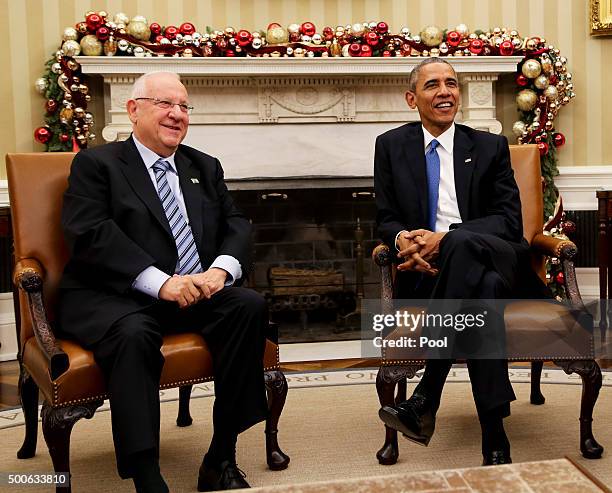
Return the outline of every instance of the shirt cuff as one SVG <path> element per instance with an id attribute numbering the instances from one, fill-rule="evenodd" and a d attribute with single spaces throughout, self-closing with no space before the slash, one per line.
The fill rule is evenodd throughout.
<path id="1" fill-rule="evenodd" d="M 159 300 L 159 292 L 162 286 L 171 276 L 154 266 L 150 266 L 145 269 L 137 276 L 132 285 L 132 288 Z"/>
<path id="2" fill-rule="evenodd" d="M 225 282 L 225 286 L 232 286 L 234 282 L 242 277 L 242 271 L 240 262 L 235 258 L 229 255 L 219 255 L 214 261 L 209 268 L 219 268 L 226 271 L 228 275 Z"/>
<path id="3" fill-rule="evenodd" d="M 399 232 L 398 232 L 395 238 L 395 247 L 398 252 L 400 251 L 399 247 L 398 246 L 398 241 L 399 235 L 405 232 L 407 232 L 407 230 L 403 230 Z"/>

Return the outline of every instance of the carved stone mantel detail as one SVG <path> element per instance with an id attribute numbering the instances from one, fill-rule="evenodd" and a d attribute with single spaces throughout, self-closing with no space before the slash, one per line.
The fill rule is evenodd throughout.
<path id="1" fill-rule="evenodd" d="M 227 178 L 305 176 L 318 175 L 371 176 L 374 141 L 376 135 L 407 122 L 418 120 L 418 113 L 407 106 L 404 96 L 408 85 L 408 74 L 421 60 L 417 57 L 385 59 L 381 58 L 357 59 L 353 58 L 303 59 L 242 58 L 238 59 L 177 58 L 77 57 L 84 73 L 103 75 L 105 85 L 103 138 L 107 141 L 123 140 L 130 135 L 131 125 L 125 109 L 131 86 L 138 75 L 149 71 L 167 70 L 179 73 L 189 91 L 194 110 L 190 117 L 190 128 L 186 143 L 219 157 L 224 164 L 228 159 L 241 162 L 225 172 Z M 446 59 L 456 68 L 464 98 L 456 120 L 479 129 L 500 133 L 502 126 L 496 115 L 495 84 L 500 74 L 514 72 L 521 57 L 455 57 Z M 239 153 L 251 155 L 250 167 L 242 164 Z"/>

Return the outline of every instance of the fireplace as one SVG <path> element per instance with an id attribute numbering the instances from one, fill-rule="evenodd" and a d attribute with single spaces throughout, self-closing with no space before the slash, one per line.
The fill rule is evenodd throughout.
<path id="1" fill-rule="evenodd" d="M 359 298 L 380 296 L 379 272 L 372 263 L 370 253 L 378 242 L 375 225 L 375 207 L 372 187 L 291 188 L 275 188 L 259 190 L 236 190 L 231 193 L 240 208 L 251 218 L 254 228 L 254 261 L 247 285 L 263 294 L 269 302 L 272 321 L 279 322 L 281 342 L 302 342 L 359 339 L 359 319 L 356 312 Z"/>

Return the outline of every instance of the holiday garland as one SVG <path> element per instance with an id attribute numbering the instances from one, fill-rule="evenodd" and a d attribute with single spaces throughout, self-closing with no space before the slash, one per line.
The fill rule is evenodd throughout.
<path id="1" fill-rule="evenodd" d="M 143 16 L 129 17 L 121 12 L 112 17 L 101 11 L 86 13 L 84 21 L 64 30 L 62 46 L 46 64 L 45 74 L 36 81 L 36 88 L 45 98 L 45 125 L 35 129 L 34 140 L 46 145 L 46 151 L 69 151 L 87 147 L 88 142 L 95 139 L 93 132 L 93 115 L 86 110 L 90 97 L 75 56 L 124 56 L 147 57 L 162 56 L 185 57 L 403 57 L 523 56 L 517 68 L 516 83 L 519 89 L 516 99 L 521 118 L 512 127 L 519 144 L 534 143 L 539 147 L 544 182 L 544 214 L 549 220 L 546 229 L 557 236 L 572 228 L 572 223 L 564 221 L 554 178 L 558 174 L 556 149 L 566 143 L 563 134 L 555 131 L 554 121 L 560 109 L 575 97 L 571 74 L 567 70 L 567 60 L 541 37 L 522 38 L 517 31 L 504 28 L 470 32 L 463 23 L 450 30 L 443 30 L 435 26 L 427 26 L 417 34 L 412 34 L 408 28 L 402 28 L 399 33 L 391 33 L 386 22 L 357 23 L 345 26 L 325 27 L 319 33 L 313 23 L 291 24 L 285 28 L 277 23 L 270 24 L 266 31 L 251 32 L 228 27 L 222 31 L 206 28 L 206 32 L 198 32 L 193 23 L 186 22 L 178 26 L 163 26 L 154 22 L 149 24 Z"/>

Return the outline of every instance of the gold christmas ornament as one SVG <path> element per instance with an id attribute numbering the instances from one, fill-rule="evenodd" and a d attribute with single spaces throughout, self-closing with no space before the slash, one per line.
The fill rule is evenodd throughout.
<path id="1" fill-rule="evenodd" d="M 536 49 L 537 45 L 537 41 L 533 38 L 529 38 L 526 42 L 526 49 L 532 51 Z"/>
<path id="2" fill-rule="evenodd" d="M 45 78 L 41 77 L 37 79 L 36 78 L 35 85 L 34 83 L 36 89 L 40 94 L 44 94 L 48 86 L 47 80 Z"/>
<path id="3" fill-rule="evenodd" d="M 80 46 L 84 55 L 89 56 L 100 56 L 103 52 L 103 45 L 94 34 L 90 34 L 85 36 L 81 39 Z"/>
<path id="4" fill-rule="evenodd" d="M 291 23 L 287 28 L 288 32 L 291 34 L 299 34 L 300 27 L 299 24 Z"/>
<path id="5" fill-rule="evenodd" d="M 516 98 L 517 105 L 521 111 L 531 111 L 535 106 L 537 102 L 537 94 L 533 90 L 529 89 L 522 89 L 518 94 Z"/>
<path id="6" fill-rule="evenodd" d="M 148 41 L 151 35 L 149 27 L 145 22 L 137 21 L 135 17 L 127 26 L 126 33 L 137 39 L 143 41 Z"/>
<path id="7" fill-rule="evenodd" d="M 74 113 L 72 108 L 70 108 L 64 107 L 60 112 L 60 118 L 62 122 L 63 123 L 67 123 L 72 119 L 73 113 Z"/>
<path id="8" fill-rule="evenodd" d="M 363 35 L 365 30 L 363 25 L 359 23 L 356 23 L 351 26 L 351 33 L 353 36 L 360 37 Z"/>
<path id="9" fill-rule="evenodd" d="M 558 91 L 556 87 L 550 85 L 544 90 L 544 94 L 549 100 L 554 101 L 558 98 Z"/>
<path id="10" fill-rule="evenodd" d="M 110 38 L 105 42 L 103 47 L 103 51 L 106 56 L 113 56 L 117 52 L 118 46 L 117 42 L 114 39 Z"/>
<path id="11" fill-rule="evenodd" d="M 70 57 L 74 57 L 79 55 L 81 51 L 81 47 L 77 41 L 73 40 L 66 40 L 62 46 L 62 50 L 66 56 Z"/>
<path id="12" fill-rule="evenodd" d="M 273 45 L 278 44 L 286 43 L 288 40 L 288 35 L 287 30 L 277 24 L 271 26 L 267 31 L 266 35 L 266 39 L 268 43 Z"/>
<path id="13" fill-rule="evenodd" d="M 79 70 L 80 66 L 75 60 L 71 59 L 68 59 L 66 63 L 69 69 L 73 71 Z"/>
<path id="14" fill-rule="evenodd" d="M 421 39 L 426 46 L 431 47 L 437 47 L 443 40 L 443 31 L 436 26 L 427 26 L 420 32 Z"/>
<path id="15" fill-rule="evenodd" d="M 522 121 L 517 121 L 513 124 L 512 129 L 512 131 L 515 136 L 518 137 L 522 136 L 523 134 L 526 130 L 526 126 L 524 122 Z"/>
<path id="16" fill-rule="evenodd" d="M 540 63 L 536 60 L 532 59 L 528 59 L 523 63 L 522 68 L 522 72 L 527 78 L 534 79 L 539 76 L 542 70 Z"/>
<path id="17" fill-rule="evenodd" d="M 546 89 L 549 85 L 549 80 L 547 76 L 542 74 L 535 78 L 534 83 L 534 84 L 538 89 L 542 90 Z"/>
<path id="18" fill-rule="evenodd" d="M 73 27 L 68 27 L 64 29 L 62 37 L 63 41 L 73 40 L 77 40 L 78 38 L 78 34 L 77 30 Z"/>
<path id="19" fill-rule="evenodd" d="M 74 109 L 74 116 L 77 118 L 82 118 L 85 116 L 85 112 L 83 108 L 82 107 L 78 107 Z"/>

